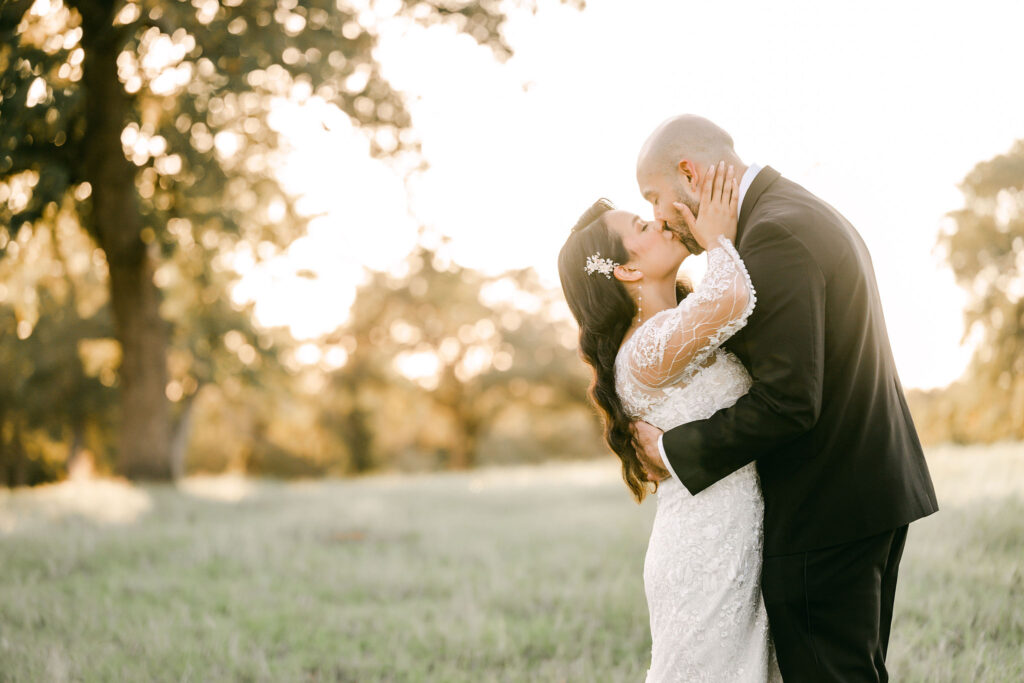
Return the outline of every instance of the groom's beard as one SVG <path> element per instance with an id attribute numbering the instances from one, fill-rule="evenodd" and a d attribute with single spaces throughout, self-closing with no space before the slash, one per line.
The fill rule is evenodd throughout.
<path id="1" fill-rule="evenodd" d="M 694 255 L 698 255 L 706 251 L 696 240 L 683 219 L 681 214 L 677 211 L 672 222 L 666 222 L 667 227 L 675 234 L 689 251 Z M 699 202 L 688 196 L 678 187 L 676 193 L 680 202 L 686 205 L 696 218 L 699 211 Z"/>

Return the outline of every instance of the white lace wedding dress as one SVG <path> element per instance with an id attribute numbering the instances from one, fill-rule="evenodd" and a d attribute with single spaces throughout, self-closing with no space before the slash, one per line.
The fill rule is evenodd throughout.
<path id="1" fill-rule="evenodd" d="M 644 581 L 650 617 L 652 654 L 646 682 L 707 681 L 715 683 L 781 681 L 772 647 L 760 587 L 763 504 L 756 467 L 752 462 L 693 497 L 677 479 L 671 477 L 658 484 L 656 513 L 644 565 Z M 744 326 L 755 305 L 755 294 L 743 263 L 731 242 L 721 237 L 717 246 L 709 250 L 707 273 L 698 287 L 675 308 L 659 312 L 641 325 L 620 349 L 616 361 L 616 387 L 626 411 L 664 430 L 706 417 L 732 404 L 750 388 L 751 380 L 742 363 L 719 345 Z"/>

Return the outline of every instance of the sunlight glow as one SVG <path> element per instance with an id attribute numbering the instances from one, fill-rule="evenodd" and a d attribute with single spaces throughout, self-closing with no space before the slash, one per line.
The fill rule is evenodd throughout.
<path id="1" fill-rule="evenodd" d="M 438 380 L 437 376 L 441 368 L 441 359 L 432 351 L 426 350 L 417 352 L 406 352 L 395 356 L 394 363 L 395 368 L 408 379 L 416 381 L 422 386 L 429 389 L 436 388 Z"/>
<path id="2" fill-rule="evenodd" d="M 388 164 L 369 158 L 369 141 L 338 109 L 313 96 L 304 105 L 278 99 L 267 122 L 286 137 L 293 150 L 278 174 L 286 190 L 304 197 L 303 208 L 309 215 L 320 214 L 310 221 L 306 236 L 292 242 L 285 254 L 257 267 L 254 260 L 239 254 L 233 265 L 244 276 L 231 295 L 238 302 L 256 300 L 256 319 L 265 326 L 286 325 L 298 339 L 310 339 L 332 331 L 347 320 L 356 287 L 365 279 L 364 267 L 385 269 L 401 260 L 415 245 L 416 224 L 408 213 L 402 179 Z M 316 280 L 294 276 L 303 269 L 316 273 Z M 284 211 L 283 203 L 275 211 Z"/>
<path id="3" fill-rule="evenodd" d="M 41 77 L 37 77 L 32 82 L 27 92 L 26 99 L 26 108 L 32 108 L 46 100 L 47 94 L 47 88 L 45 80 Z"/>
<path id="4" fill-rule="evenodd" d="M 929 9 L 928 30 L 921 33 L 918 9 L 874 0 L 856 7 L 797 0 L 769 6 L 750 1 L 737 6 L 677 4 L 638 0 L 624 14 L 618 2 L 593 0 L 582 13 L 554 2 L 543 2 L 537 15 L 512 8 L 504 31 L 516 54 L 503 65 L 484 47 L 444 26 L 427 28 L 392 17 L 376 3 L 379 60 L 386 78 L 405 95 L 429 169 L 404 181 L 401 170 L 367 157 L 368 137 L 316 95 L 275 104 L 271 124 L 293 147 L 279 175 L 288 190 L 304 197 L 304 210 L 321 215 L 279 261 L 248 269 L 235 298 L 255 300 L 261 324 L 286 324 L 302 337 L 327 332 L 343 321 L 364 267 L 386 270 L 409 254 L 418 223 L 451 238 L 448 253 L 455 262 L 495 274 L 511 268 L 535 267 L 545 285 L 557 290 L 556 255 L 569 227 L 596 196 L 608 196 L 623 208 L 648 216 L 651 210 L 635 190 L 635 154 L 650 130 L 667 117 L 687 110 L 707 115 L 731 132 L 743 159 L 773 166 L 835 206 L 857 226 L 871 249 L 900 376 L 907 387 L 941 387 L 962 374 L 973 348 L 960 345 L 965 295 L 932 248 L 945 213 L 962 205 L 956 186 L 976 162 L 1000 153 L 1024 133 L 1017 114 L 1024 109 L 1024 89 L 1008 87 L 1000 68 L 1024 18 L 1024 6 L 982 1 L 966 13 L 943 5 Z M 490 286 L 484 295 L 488 302 L 510 301 L 525 311 L 532 305 L 507 284 Z M 719 54 L 715 70 L 693 69 L 687 54 Z M 352 92 L 364 87 L 368 73 L 363 69 L 344 85 Z M 700 275 L 703 259 L 690 258 L 683 270 Z M 608 50 L 609 42 L 642 45 L 644 50 Z M 315 283 L 293 275 L 304 268 L 318 274 Z M 686 33 L 687 50 L 679 50 L 680 30 L 703 27 Z M 970 84 L 951 97 L 949 83 Z M 858 48 L 868 35 L 877 49 Z M 726 27 L 731 50 L 722 50 Z"/>
<path id="5" fill-rule="evenodd" d="M 0 532 L 22 531 L 55 520 L 80 516 L 94 522 L 105 524 L 129 524 L 152 509 L 152 498 L 146 490 L 121 480 L 107 479 L 77 479 L 12 491 L 8 490 L 0 496 Z"/>
<path id="6" fill-rule="evenodd" d="M 177 489 L 192 497 L 207 500 L 232 503 L 241 501 L 254 495 L 256 488 L 255 482 L 240 474 L 234 473 L 222 474 L 224 475 L 206 476 L 190 476 L 177 483 Z"/>

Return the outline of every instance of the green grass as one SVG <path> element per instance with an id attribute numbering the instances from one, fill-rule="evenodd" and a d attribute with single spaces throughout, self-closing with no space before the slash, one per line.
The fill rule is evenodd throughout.
<path id="1" fill-rule="evenodd" d="M 485 470 L 481 472 L 287 484 L 230 479 L 189 481 L 184 487 L 133 487 L 115 482 L 76 482 L 0 495 L 0 681 L 435 681 L 642 681 L 650 647 L 641 568 L 655 502 L 632 504 L 610 458 L 599 462 Z M 889 658 L 895 681 L 1018 681 L 1024 674 L 1024 445 L 938 450 L 929 453 L 943 511 L 911 527 L 902 569 Z"/>

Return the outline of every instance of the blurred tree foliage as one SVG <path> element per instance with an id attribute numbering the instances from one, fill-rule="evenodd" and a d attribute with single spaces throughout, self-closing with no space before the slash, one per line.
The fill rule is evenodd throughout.
<path id="1" fill-rule="evenodd" d="M 976 165 L 960 184 L 965 206 L 949 214 L 951 228 L 940 234 L 939 243 L 959 282 L 968 291 L 969 303 L 965 315 L 967 333 L 978 335 L 979 346 L 965 377 L 945 390 L 915 393 L 912 397 L 916 416 L 921 423 L 922 436 L 932 441 L 985 442 L 1007 439 L 1024 439 L 1024 140 L 1020 140 L 1006 153 Z"/>
<path id="2" fill-rule="evenodd" d="M 414 458 L 433 453 L 434 459 L 425 465 L 462 469 L 477 464 L 481 439 L 498 426 L 499 419 L 517 405 L 538 422 L 563 420 L 566 413 L 583 409 L 587 377 L 576 354 L 576 336 L 571 326 L 554 318 L 558 300 L 538 283 L 532 269 L 521 270 L 490 278 L 447 260 L 443 249 L 420 247 L 407 258 L 401 277 L 391 273 L 372 273 L 357 294 L 349 323 L 327 342 L 351 350 L 344 366 L 331 374 L 324 423 L 342 434 L 351 454 L 351 470 L 365 470 L 386 453 L 400 461 L 403 452 Z"/>
<path id="3" fill-rule="evenodd" d="M 441 247 L 419 246 L 396 271 L 366 273 L 347 322 L 333 332 L 286 352 L 281 362 L 295 373 L 289 378 L 264 383 L 291 389 L 255 394 L 241 392 L 227 398 L 228 379 L 200 397 L 195 437 L 189 451 L 189 469 L 196 471 L 236 467 L 252 473 L 280 476 L 306 476 L 356 474 L 376 469 L 423 470 L 439 468 L 461 469 L 480 464 L 581 456 L 605 452 L 598 423 L 585 398 L 589 374 L 576 354 L 576 327 L 558 313 L 563 308 L 557 294 L 541 286 L 530 269 L 490 277 L 449 261 Z"/>
<path id="4" fill-rule="evenodd" d="M 510 54 L 499 30 L 505 18 L 494 0 L 402 0 L 373 4 L 340 0 L 8 0 L 0 6 L 0 255 L 25 264 L 25 251 L 43 222 L 61 206 L 90 237 L 92 260 L 104 269 L 110 307 L 101 315 L 109 329 L 62 330 L 61 339 L 117 339 L 115 381 L 100 385 L 119 390 L 117 470 L 132 478 L 165 479 L 179 469 L 192 401 L 200 387 L 245 366 L 255 377 L 276 362 L 270 338 L 252 329 L 247 313 L 230 306 L 224 288 L 231 280 L 229 254 L 248 249 L 259 259 L 272 257 L 299 235 L 306 225 L 271 173 L 281 154 L 278 136 L 269 119 L 275 100 L 317 97 L 334 104 L 370 135 L 373 154 L 416 157 L 416 145 L 402 98 L 386 83 L 374 58 L 376 10 L 426 23 L 450 22 L 501 57 Z M 0 447 L 18 448 L 29 407 L 10 412 L 0 413 Z M 41 313 L 19 304 L 7 313 L 20 341 L 31 344 Z M 28 378 L 32 369 L 11 367 L 12 376 Z M 47 305 L 66 308 L 72 305 L 59 296 Z M 73 431 L 78 417 L 63 415 Z M 77 326 L 69 313 L 62 324 Z"/>
<path id="5" fill-rule="evenodd" d="M 0 390 L 0 426 L 8 428 L 0 430 L 0 484 L 21 485 L 52 479 L 73 463 L 90 444 L 111 440 L 115 397 L 112 390 L 119 351 L 113 338 L 100 252 L 96 252 L 77 224 L 69 201 L 60 209 L 52 205 L 31 228 L 23 228 L 18 240 L 19 259 L 0 259 L 0 367 L 4 372 Z"/>

